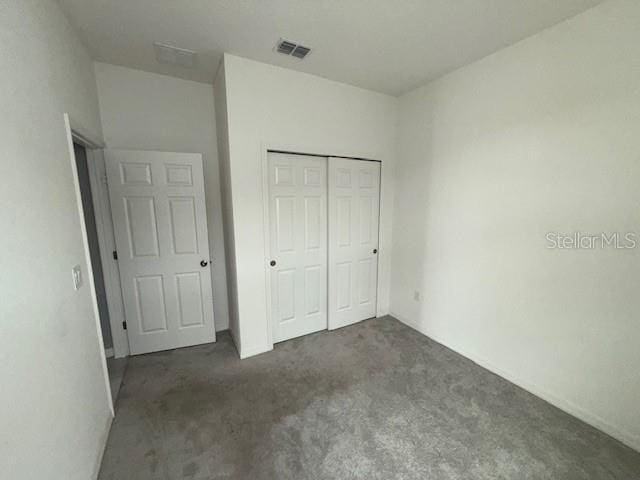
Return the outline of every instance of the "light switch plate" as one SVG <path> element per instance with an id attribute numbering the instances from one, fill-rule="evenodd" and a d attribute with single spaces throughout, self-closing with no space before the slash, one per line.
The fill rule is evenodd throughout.
<path id="1" fill-rule="evenodd" d="M 78 290 L 82 285 L 82 274 L 80 265 L 77 265 L 72 268 L 72 274 L 74 286 L 75 290 Z"/>

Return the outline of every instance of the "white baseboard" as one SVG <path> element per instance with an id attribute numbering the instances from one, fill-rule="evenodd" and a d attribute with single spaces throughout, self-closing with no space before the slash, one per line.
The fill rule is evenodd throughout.
<path id="1" fill-rule="evenodd" d="M 105 348 L 105 354 L 106 358 L 110 358 L 114 357 L 114 348 L 110 347 L 109 348 Z"/>
<path id="2" fill-rule="evenodd" d="M 640 452 L 640 434 L 635 434 L 617 426 L 613 425 L 601 417 L 582 408 L 571 401 L 550 392 L 539 386 L 493 364 L 487 360 L 475 354 L 463 351 L 427 333 L 423 327 L 415 322 L 391 312 L 389 314 L 403 323 L 438 343 L 467 358 L 482 367 L 503 378 L 573 416 L 598 429 L 623 443 L 636 451 Z"/>
<path id="3" fill-rule="evenodd" d="M 97 480 L 99 475 L 103 457 L 105 452 L 112 422 L 114 417 L 109 413 L 105 426 L 105 427 L 100 439 L 99 445 L 100 449 L 97 453 L 96 463 L 95 461 L 93 476 L 91 477 L 93 480 Z"/>
<path id="4" fill-rule="evenodd" d="M 239 350 L 240 358 L 245 359 L 257 355 L 268 352 L 273 350 L 273 345 L 267 346 L 260 346 L 249 348 L 242 348 Z"/>

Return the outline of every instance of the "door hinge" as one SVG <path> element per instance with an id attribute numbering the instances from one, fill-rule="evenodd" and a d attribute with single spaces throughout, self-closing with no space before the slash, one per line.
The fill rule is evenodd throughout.
<path id="1" fill-rule="evenodd" d="M 114 260 L 118 260 L 118 256 L 117 251 L 114 250 L 113 253 L 113 258 Z"/>
<path id="2" fill-rule="evenodd" d="M 125 321 L 123 321 L 122 324 L 124 330 L 127 330 L 127 322 Z"/>

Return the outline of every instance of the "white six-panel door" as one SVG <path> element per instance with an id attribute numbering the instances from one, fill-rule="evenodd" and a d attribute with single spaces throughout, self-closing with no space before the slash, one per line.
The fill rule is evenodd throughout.
<path id="1" fill-rule="evenodd" d="M 332 329 L 352 324 L 376 315 L 378 261 L 377 261 L 380 181 L 380 162 L 330 157 L 328 170 L 329 180 L 329 258 L 328 327 Z"/>
<path id="2" fill-rule="evenodd" d="M 273 341 L 278 342 L 327 328 L 327 159 L 322 157 L 269 153 L 268 157 L 270 232 L 271 319 L 273 330 Z"/>
<path id="3" fill-rule="evenodd" d="M 107 174 L 125 311 L 128 327 L 127 331 L 132 355 L 215 341 L 209 253 L 201 154 L 114 150 L 105 150 Z"/>

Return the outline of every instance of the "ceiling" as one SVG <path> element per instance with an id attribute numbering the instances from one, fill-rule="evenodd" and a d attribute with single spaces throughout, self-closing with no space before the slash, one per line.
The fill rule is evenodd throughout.
<path id="1" fill-rule="evenodd" d="M 579 13 L 601 2 L 595 0 L 58 0 L 94 56 L 96 60 L 207 83 L 212 82 L 223 52 L 297 70 L 384 93 L 398 95 Z M 191 69 L 157 63 L 153 46 L 154 40 L 198 52 L 197 68 Z M 312 47 L 312 51 L 303 61 L 274 52 L 274 46 L 281 37 Z"/>

